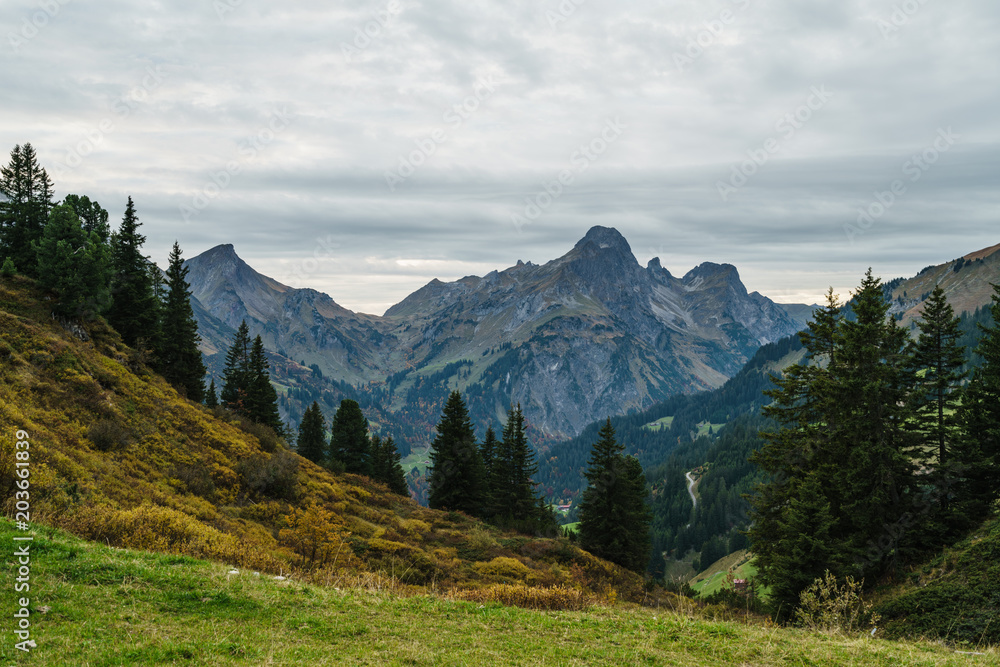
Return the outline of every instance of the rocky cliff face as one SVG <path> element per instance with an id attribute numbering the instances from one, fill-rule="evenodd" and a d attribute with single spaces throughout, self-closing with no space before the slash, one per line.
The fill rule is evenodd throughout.
<path id="1" fill-rule="evenodd" d="M 351 382 L 385 382 L 379 397 L 394 411 L 405 411 L 413 401 L 459 388 L 465 393 L 476 421 L 500 419 L 510 403 L 520 402 L 531 424 L 550 435 L 570 436 L 595 419 L 644 407 L 674 394 L 716 387 L 737 371 L 759 346 L 795 332 L 799 327 L 783 309 L 757 293 L 748 294 L 734 266 L 705 263 L 676 279 L 655 259 L 644 268 L 638 264 L 626 240 L 614 228 L 594 227 L 566 255 L 542 265 L 524 263 L 480 277 L 471 276 L 448 284 L 434 280 L 379 317 L 351 313 L 317 291 L 292 289 L 259 274 L 240 260 L 230 246 L 219 246 L 188 262 L 193 293 L 207 312 L 230 328 L 246 317 L 254 333 L 261 333 L 268 348 L 293 359 L 318 364 L 325 374 Z M 225 328 L 199 314 L 207 347 L 224 350 L 227 342 L 212 339 Z"/>

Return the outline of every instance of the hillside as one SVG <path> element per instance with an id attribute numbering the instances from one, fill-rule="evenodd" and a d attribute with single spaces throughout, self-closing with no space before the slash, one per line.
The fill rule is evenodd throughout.
<path id="1" fill-rule="evenodd" d="M 500 532 L 460 514 L 428 510 L 361 476 L 336 476 L 290 452 L 267 431 L 180 398 L 161 378 L 150 373 L 138 354 L 123 345 L 118 335 L 101 321 L 66 328 L 49 316 L 44 297 L 28 280 L 0 280 L 0 429 L 4 434 L 0 483 L 7 515 L 13 511 L 14 432 L 24 430 L 30 441 L 31 521 L 58 526 L 99 543 L 208 558 L 264 572 L 295 572 L 321 579 L 393 581 L 399 586 L 481 588 L 502 583 L 547 590 L 538 595 L 558 595 L 566 586 L 583 595 L 641 598 L 641 578 L 589 556 L 565 540 L 538 539 Z"/>
<path id="2" fill-rule="evenodd" d="M 273 360 L 278 382 L 296 390 L 285 401 L 283 414 L 295 424 L 305 406 L 296 389 L 310 365 L 342 386 L 321 388 L 318 393 L 328 411 L 337 406 L 325 402 L 358 392 L 378 406 L 379 420 L 395 422 L 394 437 L 415 448 L 424 445 L 446 395 L 457 387 L 466 396 L 473 419 L 482 429 L 501 420 L 511 403 L 520 403 L 529 422 L 543 438 L 572 437 L 593 419 L 645 408 L 670 396 L 718 387 L 738 371 L 759 346 L 799 330 L 799 323 L 782 308 L 756 292 L 748 294 L 734 266 L 707 262 L 676 278 L 655 259 L 642 268 L 624 237 L 615 229 L 595 226 L 565 255 L 540 265 L 521 262 L 503 270 L 450 282 L 432 281 L 387 311 L 383 317 L 353 313 L 316 290 L 291 288 L 255 271 L 240 258 L 232 245 L 219 246 L 187 261 L 208 366 L 218 372 L 230 331 L 244 319 L 278 358 Z"/>
<path id="3" fill-rule="evenodd" d="M 690 601 L 654 609 L 625 605 L 556 611 L 510 608 L 490 602 L 463 602 L 446 595 L 407 595 L 373 584 L 363 588 L 315 585 L 295 579 L 279 579 L 190 558 L 119 549 L 81 541 L 60 531 L 44 528 L 34 531 L 30 617 L 35 649 L 25 657 L 7 640 L 0 645 L 0 659 L 34 665 L 152 665 L 175 664 L 222 665 L 309 665 L 332 664 L 381 665 L 508 665 L 553 666 L 607 664 L 734 665 L 842 665 L 846 664 L 935 666 L 995 664 L 1000 657 L 993 649 L 980 650 L 982 655 L 959 654 L 945 645 L 816 634 L 772 625 L 711 619 L 722 610 L 697 610 Z M 15 611 L 10 594 L 0 600 L 0 612 L 9 619 Z M 0 521 L 0 537 L 9 544 L 15 531 L 9 521 Z"/>
<path id="4" fill-rule="evenodd" d="M 957 314 L 972 312 L 989 302 L 992 294 L 991 284 L 1000 281 L 1000 244 L 967 254 L 960 258 L 941 264 L 926 267 L 915 276 L 905 280 L 892 281 L 889 297 L 893 304 L 891 311 L 905 326 L 920 316 L 924 302 L 936 285 L 941 285 L 949 302 Z"/>
<path id="5" fill-rule="evenodd" d="M 921 636 L 974 645 L 1000 645 L 1000 525 L 1000 517 L 994 517 L 961 541 L 925 563 L 910 570 L 901 583 L 875 591 L 886 637 Z"/>

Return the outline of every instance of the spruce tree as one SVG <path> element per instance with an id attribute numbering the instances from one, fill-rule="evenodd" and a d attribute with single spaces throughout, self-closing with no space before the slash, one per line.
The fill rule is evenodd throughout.
<path id="1" fill-rule="evenodd" d="M 0 169 L 0 249 L 0 258 L 9 258 L 24 273 L 34 277 L 38 258 L 32 244 L 40 241 L 52 210 L 53 194 L 53 183 L 45 170 L 39 166 L 34 148 L 30 143 L 13 147 L 9 164 Z"/>
<path id="2" fill-rule="evenodd" d="M 771 477 L 752 497 L 750 540 L 764 582 L 780 592 L 785 602 L 798 600 L 797 588 L 828 569 L 837 576 L 878 574 L 899 557 L 912 541 L 912 531 L 889 530 L 904 520 L 912 506 L 916 481 L 910 456 L 913 443 L 904 426 L 910 422 L 907 334 L 889 316 L 881 282 L 868 271 L 851 304 L 852 317 L 842 318 L 831 290 L 828 302 L 800 336 L 807 351 L 807 364 L 792 365 L 775 382 L 777 388 L 766 393 L 774 400 L 763 412 L 778 423 L 779 430 L 762 433 L 766 444 L 750 458 Z M 801 533 L 805 515 L 823 525 L 822 549 L 815 549 Z"/>
<path id="3" fill-rule="evenodd" d="M 437 425 L 437 434 L 431 444 L 428 500 L 430 508 L 463 511 L 473 516 L 482 516 L 485 511 L 483 504 L 485 484 L 483 464 L 476 442 L 475 433 L 464 402 L 458 391 L 452 391 L 443 410 L 441 419 Z"/>
<path id="4" fill-rule="evenodd" d="M 151 348 L 151 343 L 159 338 L 156 332 L 159 325 L 157 318 L 158 309 L 154 299 L 148 268 L 148 259 L 140 252 L 146 238 L 138 232 L 140 225 L 133 201 L 129 196 L 123 219 L 118 231 L 111 237 L 112 263 L 112 304 L 107 317 L 108 321 L 119 333 L 126 344 L 133 347 Z"/>
<path id="5" fill-rule="evenodd" d="M 297 444 L 297 452 L 303 457 L 317 464 L 325 465 L 328 457 L 327 451 L 326 428 L 325 420 L 318 403 L 314 401 L 311 406 L 307 408 L 303 415 L 299 428 Z"/>
<path id="6" fill-rule="evenodd" d="M 942 287 L 938 284 L 925 302 L 921 318 L 917 323 L 920 331 L 918 339 L 911 344 L 909 369 L 912 392 L 910 399 L 914 411 L 908 425 L 919 435 L 915 443 L 919 453 L 935 453 L 933 457 L 923 456 L 926 463 L 941 468 L 948 464 L 950 444 L 957 439 L 959 425 L 955 413 L 960 401 L 960 387 L 968 374 L 962 370 L 965 363 L 964 347 L 957 343 L 962 334 L 960 321 L 947 301 Z"/>
<path id="7" fill-rule="evenodd" d="M 480 446 L 480 457 L 483 463 L 484 483 L 483 501 L 485 510 L 483 518 L 490 520 L 494 516 L 496 507 L 497 497 L 495 490 L 497 483 L 495 464 L 499 451 L 499 444 L 492 426 L 488 426 L 483 441 Z"/>
<path id="8" fill-rule="evenodd" d="M 170 254 L 167 275 L 168 290 L 162 311 L 161 342 L 158 354 L 158 366 L 162 375 L 185 396 L 196 403 L 204 399 L 204 376 L 206 371 L 198 345 L 201 339 L 190 302 L 191 294 L 186 278 L 189 269 L 184 265 L 179 244 L 175 241 Z"/>
<path id="9" fill-rule="evenodd" d="M 10 257 L 6 257 L 3 262 L 2 267 L 0 267 L 0 276 L 3 276 L 5 278 L 10 278 L 16 275 L 17 273 L 16 267 Z"/>
<path id="10" fill-rule="evenodd" d="M 96 233 L 100 243 L 107 244 L 110 239 L 109 213 L 95 201 L 91 201 L 89 197 L 70 194 L 65 197 L 63 203 L 72 207 L 81 221 L 82 228 L 89 233 Z"/>
<path id="11" fill-rule="evenodd" d="M 252 421 L 268 426 L 280 435 L 284 434 L 284 426 L 280 417 L 276 392 L 270 380 L 269 367 L 261 337 L 257 335 L 253 342 L 248 361 L 248 373 L 246 389 L 247 404 L 246 402 L 247 415 Z"/>
<path id="12" fill-rule="evenodd" d="M 641 466 L 635 458 L 623 455 L 624 447 L 616 441 L 614 429 L 609 418 L 599 432 L 599 440 L 593 445 L 585 474 L 588 484 L 582 496 L 579 510 L 580 522 L 579 526 L 580 546 L 595 555 L 636 571 L 643 570 L 648 562 L 650 545 L 649 528 L 651 517 L 646 502 L 645 480 Z"/>
<path id="13" fill-rule="evenodd" d="M 107 280 L 108 262 L 104 246 L 98 242 L 96 234 L 89 234 L 83 230 L 75 213 L 71 207 L 63 205 L 54 208 L 40 241 L 32 243 L 37 259 L 35 272 L 42 287 L 57 292 L 58 299 L 53 308 L 53 312 L 61 317 L 91 319 L 98 316 L 107 305 L 108 299 Z"/>
<path id="14" fill-rule="evenodd" d="M 982 336 L 976 351 L 983 359 L 982 365 L 976 369 L 963 395 L 959 413 L 959 420 L 963 428 L 963 435 L 953 448 L 955 463 L 961 477 L 953 490 L 956 496 L 953 518 L 960 527 L 970 527 L 976 525 L 990 514 L 996 501 L 1000 496 L 1000 285 L 993 285 L 991 309 L 992 326 L 980 326 Z"/>
<path id="15" fill-rule="evenodd" d="M 345 472 L 371 476 L 371 458 L 368 422 L 357 402 L 350 399 L 343 399 L 333 419 L 330 455 L 333 460 L 343 465 Z"/>
<path id="16" fill-rule="evenodd" d="M 383 439 L 376 435 L 372 435 L 370 447 L 372 462 L 372 479 L 385 483 L 393 493 L 409 497 L 409 488 L 405 479 L 405 474 L 401 465 L 401 457 L 391 436 Z"/>
<path id="17" fill-rule="evenodd" d="M 248 415 L 249 404 L 247 395 L 250 378 L 250 347 L 249 328 L 244 319 L 239 326 L 227 354 L 222 378 L 223 384 L 220 399 L 224 407 L 238 414 Z"/>
<path id="18" fill-rule="evenodd" d="M 207 391 L 205 402 L 206 407 L 211 409 L 218 406 L 218 399 L 216 387 L 214 381 L 214 377 L 210 381 L 210 385 Z"/>
<path id="19" fill-rule="evenodd" d="M 482 453 L 491 452 L 489 467 L 483 464 L 488 474 L 486 499 L 489 517 L 499 525 L 529 532 L 536 532 L 550 528 L 555 523 L 548 508 L 536 494 L 533 478 L 538 469 L 534 453 L 527 441 L 524 419 L 521 407 L 517 405 L 508 411 L 507 420 L 501 441 L 488 446 L 484 443 Z M 489 430 L 485 440 L 496 439 Z"/>

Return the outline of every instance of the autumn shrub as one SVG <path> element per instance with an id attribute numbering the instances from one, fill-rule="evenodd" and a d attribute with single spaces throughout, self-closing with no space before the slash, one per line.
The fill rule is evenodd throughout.
<path id="1" fill-rule="evenodd" d="M 169 472 L 169 476 L 181 481 L 189 492 L 193 494 L 209 500 L 213 499 L 215 494 L 215 484 L 210 473 L 204 466 L 187 464 L 179 464 L 173 466 Z"/>
<path id="2" fill-rule="evenodd" d="M 154 505 L 146 505 L 127 510 L 120 510 L 101 505 L 83 508 L 60 522 L 67 529 L 87 539 L 113 546 L 179 554 L 234 563 L 242 566 L 275 571 L 287 565 L 272 555 L 269 550 L 275 544 L 272 537 L 269 544 L 262 541 L 270 536 L 261 535 L 257 541 L 222 532 L 176 510 Z"/>
<path id="3" fill-rule="evenodd" d="M 877 624 L 880 616 L 872 611 L 873 605 L 864 601 L 861 596 L 863 582 L 858 582 L 848 575 L 841 586 L 833 574 L 827 571 L 823 577 L 818 578 L 800 594 L 800 604 L 793 617 L 797 624 L 812 630 L 849 634 L 860 632 Z"/>
<path id="4" fill-rule="evenodd" d="M 485 588 L 477 589 L 454 589 L 449 592 L 449 597 L 472 602 L 491 603 L 540 610 L 585 610 L 595 603 L 593 596 L 587 595 L 578 589 L 566 586 L 546 587 L 532 587 L 521 584 L 495 584 Z"/>
<path id="5" fill-rule="evenodd" d="M 96 421 L 88 429 L 86 436 L 97 449 L 107 452 L 121 450 L 127 448 L 132 441 L 131 431 L 116 420 L 104 418 Z"/>
<path id="6" fill-rule="evenodd" d="M 508 557 L 497 557 L 488 562 L 478 562 L 473 565 L 475 571 L 484 577 L 503 583 L 524 583 L 532 572 L 525 564 L 516 559 Z"/>
<path id="7" fill-rule="evenodd" d="M 236 467 L 236 471 L 245 492 L 253 499 L 282 499 L 294 502 L 298 496 L 298 458 L 290 452 L 282 449 L 269 456 L 258 454 L 239 462 Z"/>
<path id="8" fill-rule="evenodd" d="M 288 527 L 280 531 L 279 540 L 301 556 L 300 565 L 306 569 L 311 569 L 331 565 L 335 566 L 339 556 L 343 553 L 345 558 L 352 552 L 347 544 L 349 534 L 344 529 L 342 520 L 335 514 L 314 503 L 303 509 L 295 509 L 287 517 Z"/>

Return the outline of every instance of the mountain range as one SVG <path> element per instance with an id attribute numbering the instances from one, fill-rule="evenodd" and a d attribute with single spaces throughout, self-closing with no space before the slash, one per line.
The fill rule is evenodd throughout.
<path id="1" fill-rule="evenodd" d="M 637 262 L 626 239 L 614 228 L 594 227 L 565 255 L 541 265 L 520 262 L 504 270 L 448 282 L 433 280 L 379 317 L 352 312 L 317 290 L 289 287 L 257 272 L 240 259 L 232 245 L 219 245 L 187 261 L 194 306 L 209 367 L 217 374 L 235 327 L 244 319 L 271 352 L 272 376 L 278 386 L 293 390 L 301 382 L 323 378 L 327 384 L 304 392 L 335 407 L 336 397 L 366 392 L 379 405 L 373 420 L 419 422 L 413 437 L 427 436 L 448 391 L 459 388 L 466 396 L 474 420 L 498 423 L 511 403 L 519 403 L 539 436 L 557 438 L 572 436 L 593 420 L 647 407 L 670 396 L 718 387 L 737 372 L 759 347 L 801 329 L 806 306 L 780 306 L 756 292 L 748 293 L 733 265 L 707 262 L 676 278 L 655 258 L 644 267 Z M 285 416 L 294 422 L 301 405 L 284 401 Z"/>

